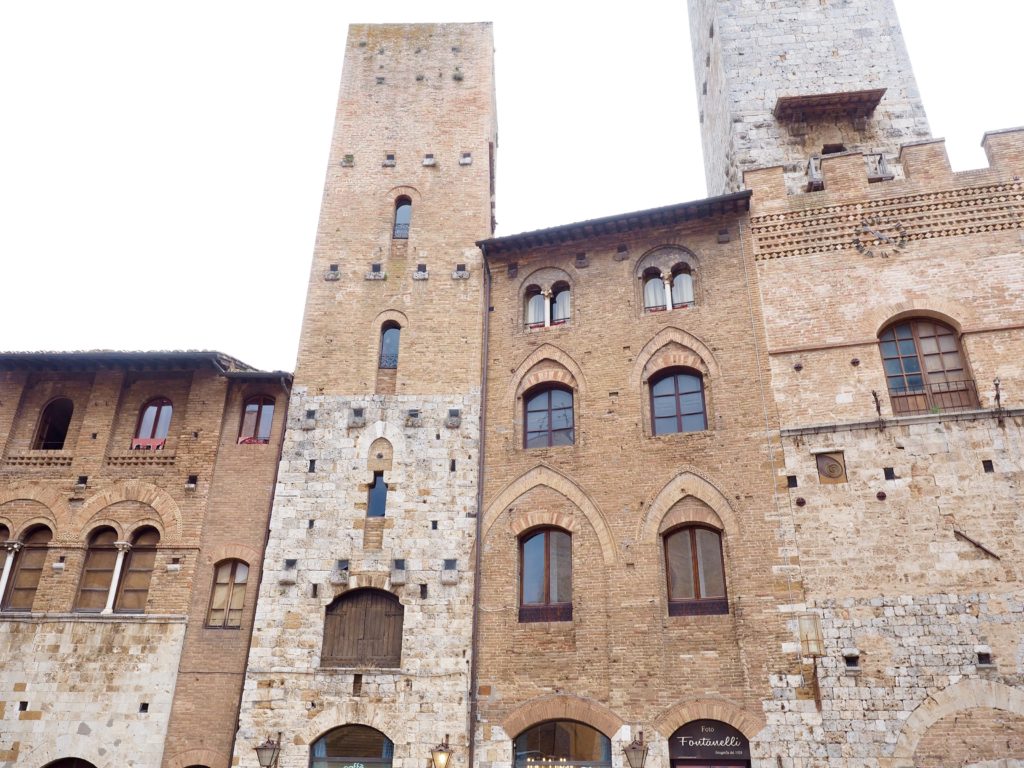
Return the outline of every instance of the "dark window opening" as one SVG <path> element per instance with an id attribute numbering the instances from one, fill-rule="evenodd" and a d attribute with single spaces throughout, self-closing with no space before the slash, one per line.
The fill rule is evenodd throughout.
<path id="1" fill-rule="evenodd" d="M 793 475 L 787 475 L 787 488 L 794 488 L 798 487 L 798 481 L 797 476 Z"/>
<path id="2" fill-rule="evenodd" d="M 668 580 L 669 616 L 728 613 L 721 535 L 718 531 L 706 527 L 688 526 L 670 532 L 664 539 L 666 574 Z"/>
<path id="3" fill-rule="evenodd" d="M 367 516 L 372 518 L 385 516 L 386 503 L 388 486 L 383 477 L 383 472 L 378 471 L 373 473 L 373 480 L 368 492 L 368 501 Z"/>
<path id="4" fill-rule="evenodd" d="M 245 400 L 238 440 L 238 444 L 268 444 L 269 440 L 275 407 L 275 398 L 263 395 L 256 395 Z"/>
<path id="5" fill-rule="evenodd" d="M 395 204 L 393 239 L 408 239 L 411 224 L 412 206 L 412 202 L 410 198 L 406 196 L 401 196 L 396 199 Z"/>
<path id="6" fill-rule="evenodd" d="M 883 467 L 884 480 L 895 480 L 896 478 L 894 468 L 890 467 Z"/>
<path id="7" fill-rule="evenodd" d="M 650 384 L 653 434 L 658 435 L 674 433 L 702 431 L 707 428 L 703 381 L 702 375 L 689 369 L 680 369 L 665 373 L 651 379 Z"/>
<path id="8" fill-rule="evenodd" d="M 988 459 L 982 460 L 983 468 L 984 473 L 990 473 L 994 472 L 994 468 L 993 461 Z"/>
<path id="9" fill-rule="evenodd" d="M 0 611 L 31 611 L 38 585 L 41 578 L 46 557 L 48 544 L 52 538 L 52 532 L 46 526 L 38 526 L 29 530 L 22 539 L 22 548 L 15 554 L 5 594 L 0 605 Z"/>
<path id="10" fill-rule="evenodd" d="M 846 151 L 846 147 L 840 143 L 835 143 L 831 144 L 825 144 L 822 148 L 822 155 L 838 154 Z"/>
<path id="11" fill-rule="evenodd" d="M 520 603 L 519 622 L 554 621 L 572 621 L 572 560 L 571 537 L 569 533 L 560 529 L 550 528 L 537 531 L 524 537 L 520 544 Z"/>
<path id="12" fill-rule="evenodd" d="M 62 450 L 65 444 L 73 412 L 73 404 L 71 400 L 66 398 L 59 398 L 50 402 L 43 410 L 32 447 L 36 450 Z"/>
<path id="13" fill-rule="evenodd" d="M 577 768 L 611 768 L 611 742 L 606 736 L 588 725 L 571 721 L 548 721 L 535 726 L 518 735 L 514 741 L 514 768 L 525 768 L 529 766 L 568 765 Z"/>
<path id="14" fill-rule="evenodd" d="M 574 444 L 574 426 L 573 393 L 569 390 L 552 387 L 540 390 L 525 397 L 525 414 L 524 447 L 529 448 Z"/>
<path id="15" fill-rule="evenodd" d="M 981 666 L 989 666 L 993 665 L 991 653 L 985 652 L 977 652 L 977 664 Z"/>
<path id="16" fill-rule="evenodd" d="M 117 534 L 113 528 L 105 527 L 95 530 L 90 536 L 75 606 L 75 611 L 90 612 L 99 612 L 105 607 L 112 580 L 117 554 L 116 542 Z"/>
<path id="17" fill-rule="evenodd" d="M 400 326 L 392 322 L 388 322 L 382 327 L 381 334 L 379 361 L 379 369 L 397 369 L 400 338 Z"/>

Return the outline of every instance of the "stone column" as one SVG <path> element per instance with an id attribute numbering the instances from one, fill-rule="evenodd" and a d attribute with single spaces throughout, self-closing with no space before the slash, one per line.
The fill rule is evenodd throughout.
<path id="1" fill-rule="evenodd" d="M 5 593 L 16 554 L 23 546 L 21 542 L 14 542 L 6 542 L 3 546 L 7 553 L 4 564 L 2 574 L 0 577 L 0 600 Z"/>
<path id="2" fill-rule="evenodd" d="M 127 553 L 131 548 L 131 543 L 124 541 L 117 541 L 114 543 L 118 550 L 114 569 L 105 607 L 100 614 L 112 614 L 113 608 L 124 560 Z"/>

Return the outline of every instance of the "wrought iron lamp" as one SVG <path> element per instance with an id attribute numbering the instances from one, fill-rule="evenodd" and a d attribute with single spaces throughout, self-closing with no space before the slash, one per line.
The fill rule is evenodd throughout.
<path id="1" fill-rule="evenodd" d="M 276 768 L 280 752 L 282 732 L 278 732 L 276 741 L 272 739 L 268 736 L 267 740 L 254 748 L 257 754 L 257 759 L 261 768 Z"/>
<path id="2" fill-rule="evenodd" d="M 446 734 L 443 742 L 431 749 L 431 761 L 433 768 L 448 768 L 452 752 L 449 746 L 449 736 Z"/>
<path id="3" fill-rule="evenodd" d="M 643 731 L 640 730 L 637 737 L 628 745 L 623 748 L 629 768 L 644 768 L 645 761 L 650 747 L 644 742 Z"/>

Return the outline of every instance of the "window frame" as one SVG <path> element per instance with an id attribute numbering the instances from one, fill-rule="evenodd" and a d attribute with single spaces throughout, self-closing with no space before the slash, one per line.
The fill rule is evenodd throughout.
<path id="1" fill-rule="evenodd" d="M 655 313 L 667 311 L 665 296 L 664 279 L 660 270 L 655 267 L 647 267 L 641 274 L 641 296 L 644 313 Z M 648 284 L 654 281 L 658 282 L 659 300 L 657 304 L 649 305 L 647 300 Z"/>
<path id="2" fill-rule="evenodd" d="M 727 577 L 724 555 L 724 539 L 722 531 L 712 526 L 685 522 L 662 533 L 662 551 L 666 583 L 666 593 L 669 616 L 708 615 L 729 614 Z M 723 593 L 721 596 L 707 597 L 700 596 L 700 574 L 701 560 L 697 543 L 697 533 L 700 530 L 710 531 L 718 537 L 718 555 L 721 568 Z M 669 540 L 674 537 L 689 534 L 692 576 L 695 598 L 675 598 L 672 594 L 672 581 L 669 563 Z"/>
<path id="3" fill-rule="evenodd" d="M 4 594 L 0 596 L 0 612 L 7 613 L 31 613 L 45 569 L 46 558 L 49 545 L 55 536 L 49 526 L 40 524 L 30 527 L 18 540 L 23 546 L 15 553 Z M 23 608 L 12 608 L 11 603 L 16 589 L 26 590 L 22 587 L 16 587 L 19 577 L 25 568 L 25 562 L 30 553 L 40 555 L 38 567 L 33 566 L 30 570 L 39 572 L 34 584 L 31 588 L 32 595 L 29 605 Z M 44 531 L 49 534 L 49 538 L 41 544 L 28 544 L 30 538 Z"/>
<path id="4" fill-rule="evenodd" d="M 380 329 L 378 349 L 378 370 L 397 370 L 399 358 L 401 341 L 401 325 L 394 321 L 387 321 L 381 325 Z M 394 345 L 395 349 L 395 353 L 385 353 L 385 346 L 387 334 L 394 330 L 397 335 L 397 340 Z"/>
<path id="5" fill-rule="evenodd" d="M 671 271 L 672 282 L 670 291 L 673 309 L 688 308 L 693 308 L 696 304 L 696 283 L 691 266 L 685 262 L 680 262 L 673 267 Z M 676 291 L 676 279 L 684 275 L 689 278 L 689 290 L 691 298 L 687 301 L 677 303 L 675 295 Z"/>
<path id="6" fill-rule="evenodd" d="M 526 288 L 524 295 L 523 318 L 523 323 L 525 328 L 530 330 L 542 328 L 546 327 L 545 318 L 545 299 L 543 291 L 539 286 L 532 284 Z M 534 315 L 530 312 L 533 301 L 539 299 L 540 311 Z M 535 316 L 540 318 L 539 320 L 531 321 L 531 316 Z"/>
<path id="7" fill-rule="evenodd" d="M 336 766 L 351 766 L 357 764 L 372 766 L 376 768 L 387 768 L 393 764 L 394 756 L 394 742 L 380 730 L 360 723 L 349 723 L 330 729 L 322 734 L 309 745 L 309 768 L 315 768 L 320 765 Z M 391 756 L 375 758 L 361 755 L 329 756 L 318 756 L 314 754 L 319 744 L 335 733 L 348 728 L 366 729 L 374 731 L 383 737 L 382 754 L 390 752 Z"/>
<path id="8" fill-rule="evenodd" d="M 650 428 L 652 436 L 659 437 L 677 434 L 693 434 L 708 431 L 710 422 L 708 413 L 707 394 L 704 373 L 697 369 L 683 366 L 676 366 L 657 371 L 647 379 L 648 395 L 648 405 L 650 409 Z M 699 391 L 701 399 L 701 414 L 703 418 L 703 426 L 699 429 L 683 429 L 684 417 L 697 414 L 683 412 L 680 405 L 681 397 L 688 393 L 680 391 L 677 378 L 680 374 L 696 378 L 699 384 Z M 673 389 L 673 397 L 676 405 L 674 415 L 678 429 L 668 432 L 658 432 L 657 422 L 658 418 L 670 418 L 670 416 L 658 416 L 656 410 L 655 399 L 666 397 L 665 395 L 655 395 L 655 386 L 670 377 L 674 380 Z"/>
<path id="9" fill-rule="evenodd" d="M 554 718 L 537 723 L 522 731 L 512 739 L 512 759 L 511 768 L 545 768 L 549 765 L 567 765 L 573 768 L 612 768 L 612 743 L 610 738 L 598 729 L 588 723 L 568 718 Z M 607 755 L 607 759 L 590 760 L 569 754 L 565 756 L 555 754 L 543 755 L 536 761 L 526 756 L 531 753 L 526 750 L 519 752 L 519 747 L 528 747 L 528 743 L 520 743 L 520 739 L 529 741 L 532 734 L 540 734 L 545 728 L 556 728 L 565 724 L 584 728 L 600 737 L 597 742 L 602 753 Z M 574 734 L 568 741 L 573 745 L 577 740 Z M 553 733 L 553 742 L 557 739 L 557 735 Z"/>
<path id="10" fill-rule="evenodd" d="M 145 400 L 139 411 L 131 445 L 131 449 L 150 449 L 157 450 L 165 447 L 170 431 L 174 411 L 172 401 L 163 395 Z M 141 434 L 147 411 L 152 407 L 156 409 L 149 435 L 145 436 Z M 170 411 L 163 435 L 159 435 L 161 418 L 165 408 Z"/>
<path id="11" fill-rule="evenodd" d="M 544 526 L 526 531 L 518 539 L 518 575 L 518 619 L 521 623 L 573 621 L 573 559 L 572 532 L 556 526 Z M 570 601 L 551 602 L 551 536 L 554 532 L 568 539 L 568 565 Z M 544 602 L 528 603 L 523 599 L 527 573 L 525 555 L 526 544 L 539 536 L 543 536 L 544 566 L 543 578 Z"/>
<path id="12" fill-rule="evenodd" d="M 119 574 L 113 606 L 113 613 L 138 615 L 146 612 L 146 605 L 152 586 L 152 578 L 156 570 L 156 559 L 159 552 L 160 532 L 152 526 L 143 526 L 133 533 L 130 548 L 125 554 Z M 144 592 L 143 605 L 139 608 L 124 608 L 125 592 Z M 145 590 L 135 587 L 126 587 L 130 573 L 143 573 L 148 573 Z M 133 571 L 132 566 L 140 559 L 140 554 L 148 554 L 152 553 L 153 563 L 147 568 L 138 568 Z M 138 546 L 138 541 L 151 532 L 156 535 L 156 541 L 151 545 Z"/>
<path id="13" fill-rule="evenodd" d="M 522 447 L 527 450 L 576 446 L 576 398 L 574 389 L 560 383 L 542 383 L 528 390 L 523 396 L 522 412 L 523 416 Z M 552 417 L 553 412 L 568 410 L 572 418 L 570 426 L 566 428 L 554 429 Z M 547 428 L 543 430 L 529 430 L 529 413 L 547 413 Z M 552 398 L 550 394 L 555 391 L 566 392 L 570 398 L 570 403 L 569 407 L 552 408 Z M 543 396 L 547 398 L 547 408 L 540 410 L 530 410 L 530 403 Z M 546 435 L 546 445 L 530 445 L 530 434 L 541 435 Z M 567 443 L 554 443 L 554 434 L 568 432 L 571 440 Z"/>
<path id="14" fill-rule="evenodd" d="M 246 398 L 243 403 L 237 444 L 269 444 L 273 426 L 273 418 L 275 413 L 276 401 L 274 397 L 263 394 L 256 394 Z M 257 408 L 252 434 L 244 434 L 247 412 L 250 405 L 255 403 Z M 260 437 L 261 430 L 264 420 L 268 421 L 266 433 L 266 437 Z M 264 414 L 268 405 L 270 410 L 269 417 Z"/>
<path id="15" fill-rule="evenodd" d="M 118 535 L 115 529 L 107 525 L 102 525 L 90 531 L 84 559 L 74 602 L 73 611 L 77 613 L 100 613 L 105 606 L 116 569 L 116 559 L 118 550 L 115 544 Z M 91 556 L 95 552 L 112 552 L 114 556 L 114 563 L 109 570 L 110 578 L 103 592 L 102 602 L 98 608 L 82 607 L 81 602 L 83 591 L 99 593 L 99 589 L 85 586 L 87 573 L 91 571 L 97 572 L 106 570 L 97 568 L 89 568 Z M 109 545 L 99 545 L 95 544 L 96 539 L 110 531 L 114 534 L 114 541 Z"/>
<path id="16" fill-rule="evenodd" d="M 968 410 L 980 407 L 976 387 L 961 341 L 961 334 L 950 324 L 928 316 L 913 316 L 899 319 L 887 324 L 878 335 L 878 347 L 891 408 L 895 416 Z M 939 356 L 942 367 L 939 371 L 929 372 L 926 357 Z M 947 368 L 943 357 L 951 352 L 957 355 L 960 368 Z M 928 353 L 922 349 L 921 338 L 935 339 L 936 353 Z M 952 337 L 955 350 L 942 350 L 938 338 Z M 932 325 L 936 331 L 934 335 L 922 337 L 920 330 L 922 324 Z M 900 352 L 901 342 L 911 341 L 914 349 L 913 355 Z M 903 360 L 915 359 L 918 371 L 907 372 Z M 908 379 L 916 375 L 921 378 L 921 387 L 909 387 Z M 910 338 L 899 338 L 899 326 L 909 326 Z M 888 367 L 889 361 L 897 361 L 900 373 L 890 374 Z M 893 390 L 891 379 L 900 379 L 905 387 L 901 390 Z M 885 352 L 885 344 L 895 344 L 896 354 L 887 356 Z M 950 372 L 959 372 L 960 379 L 949 380 Z M 884 338 L 891 333 L 892 339 Z"/>
<path id="17" fill-rule="evenodd" d="M 406 195 L 402 195 L 395 198 L 394 208 L 392 234 L 392 240 L 408 240 L 411 229 L 411 222 L 413 207 L 412 199 Z M 407 209 L 404 222 L 400 221 L 400 214 L 405 209 Z"/>
<path id="18" fill-rule="evenodd" d="M 572 292 L 570 284 L 566 280 L 561 280 L 554 283 L 551 288 L 550 311 L 550 318 L 549 323 L 551 327 L 566 325 L 571 321 L 572 307 Z M 555 318 L 558 297 L 564 294 L 566 297 L 566 313 L 564 317 Z"/>
<path id="19" fill-rule="evenodd" d="M 238 558 L 224 559 L 215 564 L 206 619 L 204 626 L 209 629 L 215 629 L 236 630 L 241 629 L 245 608 L 245 602 L 251 566 L 245 561 Z M 226 594 L 223 611 L 223 620 L 219 623 L 213 622 L 212 617 L 217 589 L 220 584 L 217 579 L 220 572 L 224 566 L 229 566 Z M 232 610 L 231 606 L 235 593 L 240 586 L 242 593 L 242 603 L 240 608 L 236 609 L 239 613 L 237 624 L 229 624 Z M 245 580 L 239 584 L 236 580 L 236 576 L 239 565 L 246 568 Z"/>

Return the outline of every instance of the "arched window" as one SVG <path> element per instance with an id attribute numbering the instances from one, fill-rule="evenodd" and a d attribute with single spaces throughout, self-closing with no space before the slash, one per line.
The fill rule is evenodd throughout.
<path id="1" fill-rule="evenodd" d="M 101 612 L 106 605 L 114 575 L 118 551 L 115 545 L 117 534 L 113 528 L 103 527 L 94 531 L 90 536 L 75 606 L 75 610 L 86 612 Z"/>
<path id="2" fill-rule="evenodd" d="M 249 570 L 248 564 L 240 560 L 227 560 L 216 565 L 213 586 L 206 622 L 206 627 L 227 628 L 240 628 Z"/>
<path id="3" fill-rule="evenodd" d="M 373 481 L 369 487 L 368 494 L 367 517 L 384 517 L 386 514 L 386 509 L 388 486 L 383 477 L 383 471 L 375 471 L 373 474 Z"/>
<path id="4" fill-rule="evenodd" d="M 52 538 L 52 532 L 46 526 L 37 526 L 32 528 L 22 537 L 19 550 L 13 555 L 14 559 L 0 608 L 5 611 L 31 611 L 37 589 L 43 570 L 48 544 Z"/>
<path id="5" fill-rule="evenodd" d="M 551 314 L 551 325 L 558 325 L 563 324 L 570 319 L 570 288 L 568 284 L 564 282 L 557 282 L 552 287 Z"/>
<path id="6" fill-rule="evenodd" d="M 358 589 L 344 593 L 333 601 L 326 609 L 321 666 L 396 668 L 400 666 L 404 609 L 397 597 L 386 591 L 374 589 Z"/>
<path id="7" fill-rule="evenodd" d="M 670 615 L 712 614 L 728 612 L 722 551 L 721 536 L 719 532 L 710 528 L 695 526 L 687 526 L 670 531 L 664 538 L 665 557 Z"/>
<path id="8" fill-rule="evenodd" d="M 162 397 L 149 400 L 141 409 L 134 440 L 133 438 L 131 449 L 162 449 L 165 444 L 171 420 L 173 407 L 169 399 Z"/>
<path id="9" fill-rule="evenodd" d="M 387 322 L 382 326 L 381 333 L 379 364 L 379 369 L 397 369 L 400 338 L 400 327 L 397 323 L 391 322 Z"/>
<path id="10" fill-rule="evenodd" d="M 394 220 L 393 239 L 407 239 L 409 235 L 411 221 L 412 207 L 412 202 L 410 198 L 406 196 L 401 196 L 395 199 L 395 211 Z"/>
<path id="11" fill-rule="evenodd" d="M 531 285 L 526 289 L 525 310 L 525 323 L 528 328 L 537 328 L 545 326 L 545 298 L 539 286 Z"/>
<path id="12" fill-rule="evenodd" d="M 524 400 L 525 417 L 524 446 L 530 448 L 574 444 L 573 394 L 571 390 L 553 387 L 545 387 L 527 394 Z"/>
<path id="13" fill-rule="evenodd" d="M 672 300 L 673 308 L 679 308 L 692 307 L 694 303 L 693 276 L 689 265 L 685 264 L 680 264 L 673 268 L 672 275 Z"/>
<path id="14" fill-rule="evenodd" d="M 955 329 L 935 320 L 921 318 L 901 321 L 888 326 L 879 337 L 881 354 L 893 411 L 896 415 L 967 409 L 978 407 L 975 384 L 968 374 Z"/>
<path id="15" fill-rule="evenodd" d="M 664 281 L 661 276 L 660 272 L 656 269 L 647 269 L 643 275 L 643 294 L 645 311 L 650 312 L 662 311 L 666 309 L 666 295 Z"/>
<path id="16" fill-rule="evenodd" d="M 608 737 L 588 725 L 571 721 L 549 721 L 535 726 L 518 735 L 514 741 L 514 768 L 545 768 L 550 765 L 567 764 L 575 768 L 611 768 L 611 744 Z"/>
<path id="17" fill-rule="evenodd" d="M 47 404 L 42 413 L 33 442 L 32 448 L 36 450 L 62 450 L 65 444 L 73 412 L 73 404 L 71 400 L 66 398 L 57 398 Z"/>
<path id="18" fill-rule="evenodd" d="M 571 535 L 563 529 L 545 528 L 528 533 L 520 541 L 520 603 L 519 622 L 550 621 L 570 621 L 572 617 L 572 558 Z"/>
<path id="19" fill-rule="evenodd" d="M 1 573 L 8 556 L 8 547 L 7 547 L 10 537 L 10 530 L 4 525 L 0 525 L 0 571 Z"/>
<path id="20" fill-rule="evenodd" d="M 118 591 L 113 611 L 123 613 L 140 613 L 144 612 L 152 575 L 155 563 L 159 533 L 153 528 L 147 527 L 139 530 L 132 537 L 131 548 L 125 555 L 119 580 Z"/>
<path id="21" fill-rule="evenodd" d="M 655 435 L 706 430 L 707 425 L 702 376 L 696 371 L 689 369 L 673 369 L 650 379 L 650 385 L 652 420 L 652 430 Z"/>
<path id="22" fill-rule="evenodd" d="M 310 768 L 328 768 L 338 766 L 366 765 L 375 768 L 390 768 L 393 759 L 394 745 L 384 734 L 370 727 L 362 725 L 346 725 L 330 731 L 312 744 L 310 756 Z"/>
<path id="23" fill-rule="evenodd" d="M 244 405 L 241 425 L 238 440 L 238 444 L 265 444 L 269 442 L 275 406 L 275 398 L 263 395 L 257 395 L 246 399 Z"/>
<path id="24" fill-rule="evenodd" d="M 93 764 L 78 758 L 64 758 L 47 764 L 44 768 L 96 768 Z"/>

